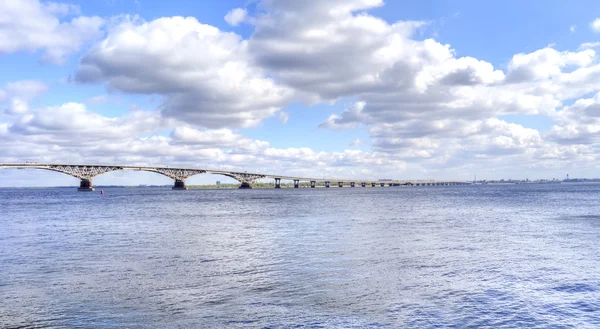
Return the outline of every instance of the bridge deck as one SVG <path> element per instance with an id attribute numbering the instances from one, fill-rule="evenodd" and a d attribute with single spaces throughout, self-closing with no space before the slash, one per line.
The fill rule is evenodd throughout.
<path id="1" fill-rule="evenodd" d="M 346 183 L 387 184 L 444 184 L 448 183 L 459 184 L 467 184 L 470 182 L 460 181 L 445 181 L 423 180 L 390 180 L 382 181 L 370 179 L 351 179 L 306 177 L 292 176 L 262 173 L 220 170 L 203 168 L 193 168 L 162 166 L 144 166 L 122 165 L 92 164 L 56 164 L 34 163 L 0 163 L 0 168 L 20 168 L 43 169 L 63 172 L 72 175 L 74 174 L 56 168 L 69 168 L 72 170 L 87 170 L 94 169 L 96 173 L 93 177 L 108 172 L 123 170 L 137 170 L 158 172 L 167 175 L 171 172 L 174 173 L 188 173 L 189 177 L 199 174 L 218 174 L 228 176 L 237 179 L 240 177 L 248 177 L 253 180 L 265 178 L 307 182 L 313 181 L 315 182 Z"/>

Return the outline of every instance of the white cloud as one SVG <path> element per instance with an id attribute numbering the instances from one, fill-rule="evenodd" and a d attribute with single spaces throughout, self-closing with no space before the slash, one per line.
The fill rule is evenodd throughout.
<path id="1" fill-rule="evenodd" d="M 290 116 L 289 113 L 282 111 L 281 110 L 278 114 L 278 118 L 281 123 L 286 124 L 288 121 Z"/>
<path id="2" fill-rule="evenodd" d="M 45 84 L 36 80 L 22 80 L 20 81 L 12 82 L 0 87 L 0 107 L 3 103 L 8 105 L 4 112 L 9 115 L 16 114 L 22 114 L 28 112 L 28 102 L 46 92 L 49 87 Z"/>
<path id="3" fill-rule="evenodd" d="M 28 112 L 29 108 L 28 103 L 25 101 L 21 99 L 13 99 L 11 102 L 10 106 L 6 112 L 8 114 L 23 114 Z"/>
<path id="4" fill-rule="evenodd" d="M 23 115 L 12 124 L 9 129 L 11 133 L 38 138 L 40 143 L 51 143 L 57 140 L 69 141 L 73 144 L 89 141 L 117 139 L 132 137 L 145 133 L 152 133 L 164 128 L 166 122 L 155 112 L 135 112 L 125 116 L 116 118 L 109 118 L 87 110 L 85 104 L 73 103 L 67 103 L 60 106 L 53 106 L 37 109 Z"/>
<path id="5" fill-rule="evenodd" d="M 13 98 L 17 98 L 26 100 L 30 100 L 34 98 L 39 96 L 48 90 L 48 86 L 44 83 L 40 81 L 34 80 L 19 80 L 21 81 L 10 82 L 0 88 L 0 103 L 6 102 Z"/>
<path id="6" fill-rule="evenodd" d="M 587 49 L 596 48 L 600 46 L 600 42 L 585 42 L 587 43 L 583 43 L 579 46 L 578 50 L 583 50 Z"/>
<path id="7" fill-rule="evenodd" d="M 156 112 L 138 112 L 119 118 L 111 118 L 89 111 L 83 104 L 67 103 L 62 105 L 35 109 L 7 124 L 0 124 L 0 135 L 7 143 L 0 143 L 0 162 L 12 162 L 27 159 L 40 162 L 61 162 L 68 161 L 92 163 L 112 163 L 177 165 L 207 168 L 228 168 L 234 170 L 269 167 L 272 172 L 285 172 L 313 176 L 331 172 L 349 176 L 356 171 L 371 169 L 376 173 L 391 171 L 398 172 L 406 169 L 406 163 L 399 159 L 372 152 L 348 150 L 340 152 L 316 152 L 309 148 L 272 148 L 268 142 L 253 139 L 228 129 L 196 129 L 177 122 L 165 122 Z M 155 134 L 171 126 L 177 126 L 168 137 Z"/>
<path id="8" fill-rule="evenodd" d="M 588 49 L 577 52 L 559 52 L 552 48 L 544 48 L 531 53 L 514 55 L 508 66 L 508 79 L 516 82 L 546 79 L 556 76 L 562 73 L 562 69 L 567 66 L 572 66 L 577 68 L 591 65 L 596 54 L 594 50 Z"/>
<path id="9" fill-rule="evenodd" d="M 357 123 L 360 123 L 366 121 L 366 116 L 362 112 L 365 107 L 366 103 L 362 101 L 354 103 L 348 108 L 343 111 L 340 115 L 333 114 L 329 116 L 327 120 L 319 125 L 319 128 L 328 128 L 338 130 L 346 129 L 355 127 Z"/>
<path id="10" fill-rule="evenodd" d="M 572 33 L 574 33 L 576 31 L 577 27 L 576 25 L 572 25 L 569 27 L 569 31 Z"/>
<path id="11" fill-rule="evenodd" d="M 20 51 L 34 52 L 38 50 L 44 50 L 43 60 L 48 62 L 59 63 L 69 54 L 79 50 L 85 43 L 100 36 L 104 21 L 99 17 L 76 16 L 67 21 L 61 21 L 60 16 L 71 15 L 79 15 L 79 8 L 73 5 L 49 2 L 41 3 L 37 0 L 26 0 L 12 1 L 3 1 L 0 16 L 0 53 L 10 53 Z"/>
<path id="12" fill-rule="evenodd" d="M 148 22 L 129 17 L 121 18 L 110 28 L 107 37 L 93 46 L 81 59 L 76 76 L 78 82 L 105 83 L 109 90 L 156 96 L 161 102 L 157 112 L 136 111 L 122 118 L 108 118 L 90 111 L 81 103 L 31 110 L 25 98 L 5 87 L 0 90 L 0 101 L 8 107 L 15 122 L 0 124 L 0 135 L 15 141 L 14 146 L 0 145 L 0 154 L 6 158 L 27 151 L 49 160 L 68 154 L 92 159 L 198 164 L 202 166 L 249 166 L 291 170 L 300 173 L 368 173 L 398 177 L 398 173 L 445 175 L 483 170 L 552 170 L 561 166 L 589 165 L 597 159 L 600 126 L 597 107 L 599 96 L 580 99 L 600 90 L 600 69 L 594 43 L 583 43 L 578 51 L 558 50 L 550 46 L 528 53 L 514 54 L 504 71 L 483 60 L 457 55 L 458 51 L 433 39 L 413 36 L 418 30 L 425 31 L 427 23 L 419 21 L 389 22 L 366 12 L 384 4 L 378 0 L 285 1 L 266 0 L 259 3 L 260 14 L 251 19 L 244 9 L 236 8 L 225 16 L 231 25 L 253 21 L 255 32 L 246 40 L 190 18 L 177 17 L 161 18 Z M 234 128 L 255 126 L 272 115 L 285 124 L 290 115 L 280 109 L 297 100 L 313 103 L 353 102 L 341 113 L 331 114 L 319 127 L 337 130 L 359 127 L 367 130 L 373 151 L 346 150 L 337 152 L 318 152 L 310 148 L 276 148 L 267 141 L 255 140 L 240 133 Z M 546 116 L 555 121 L 554 127 L 546 134 L 499 118 L 507 114 Z M 75 8 L 58 6 L 46 11 L 73 16 Z M 164 130 L 173 130 L 169 136 L 156 135 Z M 356 139 L 349 146 L 357 146 L 363 141 Z"/>
<path id="13" fill-rule="evenodd" d="M 236 8 L 231 10 L 226 14 L 224 18 L 227 23 L 233 26 L 237 26 L 242 23 L 248 21 L 249 17 L 248 16 L 247 10 L 242 8 Z"/>
<path id="14" fill-rule="evenodd" d="M 245 146 L 249 144 L 253 141 L 247 137 L 234 132 L 232 130 L 223 128 L 210 130 L 208 129 L 200 130 L 185 126 L 179 126 L 174 129 L 170 136 L 173 142 L 174 143 L 186 145 L 199 145 L 207 147 L 219 147 L 228 148 Z"/>
<path id="15" fill-rule="evenodd" d="M 249 49 L 260 65 L 266 68 L 281 81 L 306 93 L 306 99 L 311 101 L 332 100 L 355 93 L 384 86 L 387 81 L 411 70 L 414 66 L 401 60 L 405 59 L 410 62 L 414 47 L 413 42 L 407 39 L 424 22 L 400 22 L 390 25 L 383 20 L 366 14 L 358 15 L 352 14 L 358 10 L 364 10 L 383 5 L 383 1 L 329 1 L 325 2 L 311 1 L 289 2 L 266 1 L 262 3 L 267 13 L 257 18 L 255 31 L 249 42 Z M 400 88 L 410 85 L 410 81 L 405 81 L 400 78 L 397 82 Z"/>
<path id="16" fill-rule="evenodd" d="M 554 114 L 554 118 L 558 124 L 553 126 L 551 130 L 548 134 L 548 138 L 552 139 L 560 144 L 570 144 L 591 145 L 600 142 L 600 92 L 590 98 L 580 99 L 570 106 L 565 107 Z"/>
<path id="17" fill-rule="evenodd" d="M 350 143 L 350 146 L 360 146 L 364 145 L 364 142 L 360 139 L 358 138 L 354 140 Z"/>
<path id="18" fill-rule="evenodd" d="M 600 18 L 597 18 L 592 22 L 590 24 L 591 29 L 595 32 L 600 32 Z"/>
<path id="19" fill-rule="evenodd" d="M 243 127 L 254 126 L 274 114 L 289 101 L 292 94 L 290 89 L 278 86 L 273 80 L 265 76 L 261 68 L 253 65 L 247 53 L 247 43 L 236 34 L 223 32 L 212 26 L 199 23 L 195 18 L 172 17 L 159 19 L 149 22 L 126 20 L 111 31 L 106 39 L 97 44 L 82 57 L 75 79 L 80 82 L 105 82 L 109 88 L 131 93 L 160 94 L 165 96 L 160 108 L 163 115 L 190 123 L 212 128 L 228 126 Z"/>

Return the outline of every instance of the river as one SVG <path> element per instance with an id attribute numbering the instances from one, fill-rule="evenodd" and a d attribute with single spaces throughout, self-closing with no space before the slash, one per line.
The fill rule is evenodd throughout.
<path id="1" fill-rule="evenodd" d="M 443 328 L 482 327 L 539 328 L 600 328 L 600 185 L 569 184 L 533 185 L 467 186 L 227 190 L 223 189 L 178 191 L 162 188 L 106 188 L 105 193 L 78 193 L 73 189 L 0 189 L 0 328 Z"/>

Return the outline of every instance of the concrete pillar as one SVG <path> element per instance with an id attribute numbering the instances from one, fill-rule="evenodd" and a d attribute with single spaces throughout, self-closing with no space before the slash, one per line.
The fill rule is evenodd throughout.
<path id="1" fill-rule="evenodd" d="M 294 180 L 294 188 L 299 188 L 299 180 Z"/>
<path id="2" fill-rule="evenodd" d="M 316 181 L 310 181 L 310 186 L 311 188 L 315 188 L 316 186 Z"/>
<path id="3" fill-rule="evenodd" d="M 371 183 L 371 187 L 376 187 L 376 183 Z"/>
<path id="4" fill-rule="evenodd" d="M 281 188 L 281 182 L 280 184 L 281 179 L 279 178 L 275 178 L 275 188 Z"/>
<path id="5" fill-rule="evenodd" d="M 330 182 L 328 181 L 325 182 L 325 187 L 328 188 L 330 188 Z"/>
<path id="6" fill-rule="evenodd" d="M 361 182 L 361 187 L 366 187 L 366 183 L 365 182 Z"/>
<path id="7" fill-rule="evenodd" d="M 350 185 L 350 187 L 355 187 L 355 182 L 351 182 Z"/>
<path id="8" fill-rule="evenodd" d="M 343 187 L 343 182 L 338 182 L 338 187 L 341 188 Z"/>
<path id="9" fill-rule="evenodd" d="M 172 189 L 175 190 L 186 190 L 188 189 L 183 180 L 176 179 L 174 185 Z"/>
<path id="10" fill-rule="evenodd" d="M 80 184 L 80 188 L 79 186 L 78 191 L 85 192 L 89 192 L 94 191 L 94 189 L 92 185 L 92 181 L 89 179 L 81 179 Z"/>
<path id="11" fill-rule="evenodd" d="M 239 188 L 240 189 L 252 189 L 252 185 L 251 187 L 250 183 L 244 182 L 242 182 Z"/>

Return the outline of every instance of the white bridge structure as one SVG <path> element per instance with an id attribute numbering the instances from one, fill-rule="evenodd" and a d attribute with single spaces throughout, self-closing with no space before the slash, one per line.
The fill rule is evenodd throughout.
<path id="1" fill-rule="evenodd" d="M 406 180 L 384 180 L 339 179 L 323 178 L 312 178 L 280 175 L 218 170 L 195 168 L 184 168 L 141 166 L 119 165 L 73 164 L 15 163 L 0 163 L 0 168 L 27 169 L 38 169 L 58 172 L 72 176 L 80 180 L 79 191 L 94 191 L 92 183 L 93 178 L 106 173 L 126 170 L 154 172 L 168 177 L 174 180 L 173 190 L 187 190 L 185 180 L 190 177 L 202 174 L 216 174 L 230 177 L 241 183 L 240 188 L 252 188 L 252 184 L 261 179 L 275 179 L 274 188 L 281 188 L 281 180 L 294 181 L 294 188 L 298 188 L 301 182 L 310 182 L 310 187 L 315 188 L 319 183 L 328 189 L 333 181 L 338 187 L 349 186 L 354 188 L 358 182 L 363 187 L 372 186 L 370 187 L 398 186 L 402 185 L 417 186 L 458 185 L 469 185 L 471 182 L 459 181 Z"/>

